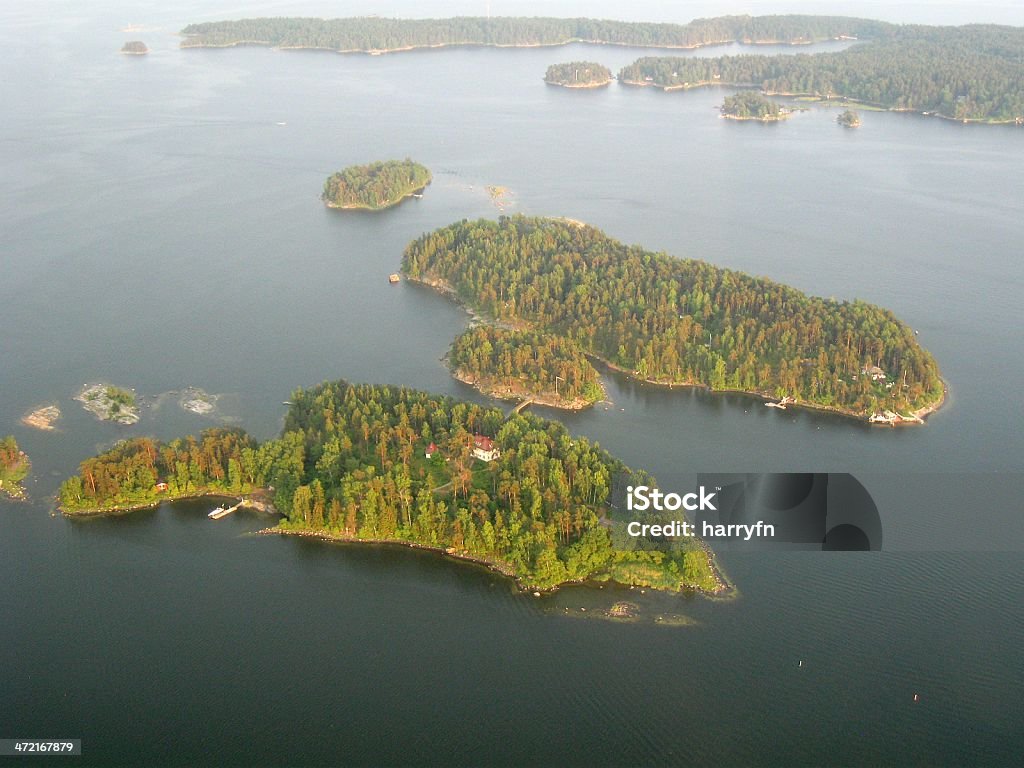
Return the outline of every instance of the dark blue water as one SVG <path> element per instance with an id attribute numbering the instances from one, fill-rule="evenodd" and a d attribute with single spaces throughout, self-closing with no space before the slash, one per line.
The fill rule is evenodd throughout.
<path id="1" fill-rule="evenodd" d="M 5 54 L 0 131 L 0 434 L 13 433 L 34 461 L 30 503 L 0 505 L 0 737 L 82 737 L 87 765 L 582 764 L 1012 764 L 1024 745 L 1013 717 L 1023 676 L 1022 531 L 1014 489 L 1024 447 L 1015 386 L 1024 376 L 1018 308 L 1024 283 L 1018 248 L 1024 231 L 1024 133 L 870 112 L 857 132 L 839 130 L 827 108 L 799 114 L 782 126 L 739 125 L 716 119 L 721 92 L 666 94 L 622 88 L 572 94 L 540 82 L 548 63 L 586 56 L 617 69 L 643 52 L 625 49 L 465 50 L 370 58 L 261 50 L 177 51 L 175 31 L 191 20 L 283 13 L 348 13 L 361 8 L 284 3 L 229 6 L 4 6 L 0 37 Z M 773 411 L 742 397 L 659 390 L 608 376 L 612 408 L 556 418 L 661 478 L 677 472 L 840 471 L 888 479 L 877 492 L 889 546 L 876 554 L 726 554 L 722 560 L 740 595 L 729 603 L 586 587 L 536 601 L 492 574 L 423 554 L 246 535 L 274 521 L 247 513 L 209 523 L 204 504 L 182 504 L 120 518 L 74 522 L 50 515 L 52 493 L 84 457 L 128 434 L 176 435 L 218 422 L 183 412 L 169 393 L 191 385 L 222 396 L 220 415 L 264 438 L 277 433 L 291 389 L 330 378 L 399 383 L 470 398 L 439 360 L 468 317 L 429 289 L 386 283 L 410 238 L 461 218 L 500 215 L 484 188 L 493 183 L 511 190 L 505 212 L 571 216 L 626 240 L 771 277 L 815 294 L 879 302 L 918 329 L 951 386 L 951 401 L 922 429 L 876 430 L 824 415 Z M 324 211 L 317 198 L 324 176 L 347 164 L 407 154 L 435 170 L 426 197 L 376 217 Z M 138 427 L 98 424 L 70 398 L 94 378 L 136 388 L 147 403 Z M 865 7 L 863 14 L 903 20 L 1024 22 L 1019 3 L 974 5 Z M 690 7 L 566 3 L 564 13 L 675 20 L 738 9 L 707 3 Z M 624 626 L 589 617 L 621 596 L 641 603 L 645 621 Z M 53 434 L 19 425 L 25 411 L 57 401 L 65 415 Z M 125 38 L 142 38 L 154 52 L 143 58 L 116 55 Z M 494 3 L 494 12 L 545 13 L 538 3 Z M 481 12 L 474 3 L 450 3 L 435 13 Z M 921 473 L 936 473 L 936 493 L 919 492 Z M 657 616 L 687 617 L 688 627 L 656 626 Z M 755 12 L 809 10 L 800 3 Z"/>

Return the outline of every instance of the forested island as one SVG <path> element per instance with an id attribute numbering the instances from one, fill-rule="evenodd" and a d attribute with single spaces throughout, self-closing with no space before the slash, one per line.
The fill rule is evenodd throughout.
<path id="1" fill-rule="evenodd" d="M 738 93 L 725 99 L 721 108 L 721 113 L 723 117 L 736 120 L 751 120 L 765 122 L 779 121 L 788 117 L 789 112 L 781 107 L 778 103 L 767 98 L 757 91 L 747 90 Z"/>
<path id="2" fill-rule="evenodd" d="M 133 55 L 146 55 L 149 51 L 146 45 L 141 41 L 129 41 L 123 45 L 120 52 L 124 54 Z"/>
<path id="3" fill-rule="evenodd" d="M 608 68 L 596 62 L 580 61 L 575 61 L 566 63 L 549 65 L 544 78 L 546 83 L 569 88 L 590 88 L 606 86 L 613 81 L 613 75 Z"/>
<path id="4" fill-rule="evenodd" d="M 694 20 L 687 24 L 632 22 L 578 18 L 504 17 L 463 17 L 439 19 L 395 19 L 376 17 L 335 18 L 259 18 L 190 24 L 183 29 L 181 47 L 226 47 L 240 45 L 263 45 L 281 48 L 311 48 L 342 52 L 379 53 L 451 46 L 551 46 L 582 42 L 644 47 L 689 48 L 737 42 L 749 43 L 804 44 L 839 38 L 875 38 L 892 34 L 893 25 L 859 18 L 804 15 L 751 16 L 739 15 Z"/>
<path id="5" fill-rule="evenodd" d="M 428 168 L 407 158 L 403 161 L 393 160 L 376 162 L 365 165 L 350 166 L 330 176 L 325 182 L 321 198 L 328 207 L 343 209 L 382 210 L 396 205 L 406 198 L 420 193 L 432 181 L 432 175 Z"/>
<path id="6" fill-rule="evenodd" d="M 568 582 L 599 579 L 671 590 L 692 589 L 716 592 L 725 588 L 700 541 L 690 538 L 664 542 L 653 549 L 635 550 L 635 540 L 612 541 L 608 499 L 619 483 L 652 481 L 646 474 L 633 472 L 589 440 L 571 436 L 562 425 L 523 413 L 506 418 L 500 410 L 404 388 L 350 384 L 340 380 L 293 393 L 281 438 L 259 444 L 239 430 L 216 429 L 168 443 L 146 438 L 133 439 L 82 463 L 80 473 L 62 484 L 59 503 L 66 514 L 107 512 L 158 504 L 161 500 L 220 493 L 235 495 L 266 487 L 283 520 L 268 532 L 308 535 L 353 542 L 393 543 L 432 549 L 487 565 L 515 579 L 525 589 L 551 589 Z"/>
<path id="7" fill-rule="evenodd" d="M 13 435 L 0 439 L 0 496 L 5 495 L 13 499 L 24 499 L 25 493 L 22 482 L 29 474 L 31 467 L 31 463 L 28 457 L 19 447 Z"/>
<path id="8" fill-rule="evenodd" d="M 939 407 L 945 389 L 935 359 L 917 343 L 913 331 L 889 311 L 861 301 L 836 301 L 806 295 L 791 287 L 691 259 L 681 259 L 622 244 L 592 227 L 564 220 L 514 216 L 491 220 L 463 221 L 422 236 L 405 249 L 402 268 L 409 277 L 449 291 L 472 308 L 500 322 L 562 335 L 586 352 L 641 380 L 668 385 L 700 385 L 718 391 L 740 391 L 870 420 L 891 423 L 915 421 Z"/>
<path id="9" fill-rule="evenodd" d="M 486 394 L 503 399 L 529 400 L 554 407 L 576 410 L 591 405 L 604 397 L 598 374 L 579 346 L 563 336 L 531 330 L 511 330 L 488 325 L 479 325 L 468 330 L 455 340 L 448 355 L 448 362 L 456 378 L 472 385 Z"/>
<path id="10" fill-rule="evenodd" d="M 861 126 L 861 119 L 859 115 L 856 111 L 846 110 L 837 116 L 837 122 L 844 127 L 853 128 Z"/>
<path id="11" fill-rule="evenodd" d="M 757 87 L 769 95 L 806 96 L 828 101 L 843 100 L 898 111 L 915 111 L 966 122 L 1024 123 L 1024 28 L 987 25 L 944 27 L 884 25 L 868 41 L 838 52 L 781 56 L 745 55 L 704 58 L 644 57 L 622 69 L 617 77 L 623 84 L 659 87 L 666 90 L 687 89 L 706 86 Z"/>

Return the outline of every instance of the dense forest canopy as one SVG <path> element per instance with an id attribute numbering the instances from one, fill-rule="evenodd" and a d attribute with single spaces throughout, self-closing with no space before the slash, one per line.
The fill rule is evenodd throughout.
<path id="1" fill-rule="evenodd" d="M 422 189 L 432 181 L 432 174 L 427 168 L 407 158 L 403 161 L 393 160 L 376 162 L 365 165 L 350 166 L 332 175 L 325 181 L 322 198 L 330 207 L 379 210 L 396 204 L 406 197 Z"/>
<path id="2" fill-rule="evenodd" d="M 604 395 L 597 372 L 576 343 L 562 336 L 533 330 L 512 330 L 483 325 L 469 329 L 456 339 L 448 355 L 449 364 L 457 377 L 475 384 L 482 391 L 501 397 L 536 397 L 556 405 L 575 404 L 579 406 L 600 401 Z"/>
<path id="3" fill-rule="evenodd" d="M 490 562 L 531 587 L 545 588 L 593 576 L 671 589 L 687 586 L 712 590 L 719 587 L 705 550 L 694 540 L 667 543 L 652 552 L 614 544 L 606 522 L 613 487 L 635 475 L 591 441 L 571 436 L 563 426 L 525 413 L 506 418 L 500 410 L 398 387 L 348 384 L 342 380 L 295 392 L 281 438 L 258 445 L 238 430 L 217 429 L 166 444 L 145 437 L 128 441 L 81 464 L 81 472 L 61 485 L 61 502 L 65 511 L 107 509 L 207 491 L 242 493 L 257 487 L 273 487 L 275 505 L 285 516 L 281 528 L 362 540 L 411 542 Z M 489 463 L 473 457 L 479 435 L 493 441 L 501 456 Z"/>
<path id="4" fill-rule="evenodd" d="M 750 43 L 806 43 L 842 37 L 877 38 L 892 35 L 897 28 L 892 24 L 857 18 L 805 15 L 752 16 L 738 15 L 694 20 L 687 24 L 628 22 L 582 18 L 462 17 L 439 19 L 401 19 L 362 17 L 329 19 L 311 18 L 259 18 L 190 24 L 183 29 L 182 47 L 230 46 L 240 44 L 257 44 L 281 47 L 302 47 L 355 52 L 382 51 L 449 45 L 558 45 L 580 41 L 632 46 L 671 47 L 693 47 L 739 41 Z"/>
<path id="5" fill-rule="evenodd" d="M 780 119 L 786 115 L 778 103 L 767 98 L 758 92 L 747 90 L 725 98 L 721 110 L 723 115 L 738 119 L 747 119 L 767 121 Z"/>
<path id="6" fill-rule="evenodd" d="M 1024 117 L 1024 28 L 981 25 L 960 27 L 907 26 L 898 28 L 898 33 L 838 52 L 784 56 L 743 55 L 706 58 L 644 57 L 619 71 L 620 82 L 669 88 L 689 88 L 710 85 L 756 86 L 770 94 L 810 95 L 825 98 L 844 98 L 892 109 L 934 112 L 954 119 L 1009 121 Z"/>
<path id="7" fill-rule="evenodd" d="M 866 417 L 882 409 L 917 409 L 941 402 L 943 386 L 935 359 L 916 342 L 913 331 L 887 310 L 861 301 L 836 301 L 808 296 L 790 287 L 691 259 L 680 259 L 620 243 L 595 228 L 562 220 L 518 216 L 456 223 L 420 237 L 406 248 L 402 268 L 413 278 L 451 287 L 463 301 L 499 320 L 529 324 L 575 341 L 581 348 L 641 378 L 663 383 L 702 384 L 716 390 L 735 389 L 776 397 L 791 396 L 802 402 Z"/>
<path id="8" fill-rule="evenodd" d="M 544 79 L 547 83 L 569 87 L 582 87 L 608 84 L 613 78 L 611 71 L 606 67 L 596 62 L 580 61 L 573 61 L 564 63 L 550 65 L 547 69 Z"/>

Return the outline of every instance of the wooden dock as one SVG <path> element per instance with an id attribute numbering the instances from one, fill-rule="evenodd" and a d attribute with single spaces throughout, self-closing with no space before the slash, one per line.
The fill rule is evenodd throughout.
<path id="1" fill-rule="evenodd" d="M 507 419 L 514 415 L 521 413 L 523 409 L 524 409 L 535 401 L 531 398 L 527 398 L 516 405 L 508 414 Z"/>

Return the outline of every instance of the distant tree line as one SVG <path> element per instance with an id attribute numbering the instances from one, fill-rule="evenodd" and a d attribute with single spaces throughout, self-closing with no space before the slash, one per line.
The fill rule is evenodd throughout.
<path id="1" fill-rule="evenodd" d="M 826 99 L 847 98 L 891 109 L 935 112 L 954 119 L 1009 121 L 1024 117 L 1024 28 L 977 25 L 962 27 L 901 26 L 896 33 L 838 52 L 781 56 L 745 55 L 704 58 L 644 57 L 623 68 L 618 75 L 621 82 L 671 88 L 689 88 L 710 85 L 755 86 L 770 94 L 810 95 Z"/>
<path id="2" fill-rule="evenodd" d="M 664 383 L 701 384 L 716 390 L 734 389 L 774 396 L 790 396 L 804 402 L 866 416 L 883 409 L 915 409 L 941 401 L 943 386 L 935 359 L 917 343 L 913 331 L 889 311 L 861 301 L 837 301 L 808 296 L 796 289 L 691 259 L 680 259 L 622 244 L 594 228 L 560 220 L 518 216 L 456 223 L 422 236 L 406 248 L 402 267 L 410 276 L 448 284 L 465 303 L 501 321 L 524 323 L 570 338 L 582 348 L 640 378 Z M 863 373 L 874 365 L 888 373 L 885 380 Z"/>
<path id="3" fill-rule="evenodd" d="M 752 16 L 740 15 L 695 20 L 687 24 L 628 22 L 582 18 L 463 17 L 442 19 L 396 19 L 369 17 L 327 19 L 311 18 L 260 18 L 190 24 L 183 29 L 182 47 L 227 46 L 241 44 L 318 48 L 339 51 L 378 51 L 449 45 L 555 45 L 583 41 L 632 46 L 691 47 L 740 41 L 745 42 L 807 43 L 845 36 L 876 38 L 893 34 L 897 27 L 881 22 L 855 18 L 807 15 Z"/>
<path id="4" fill-rule="evenodd" d="M 394 205 L 410 194 L 422 189 L 432 181 L 430 169 L 407 158 L 403 161 L 392 160 L 348 167 L 332 175 L 325 181 L 322 198 L 329 206 L 343 208 L 362 208 L 376 210 Z"/>

